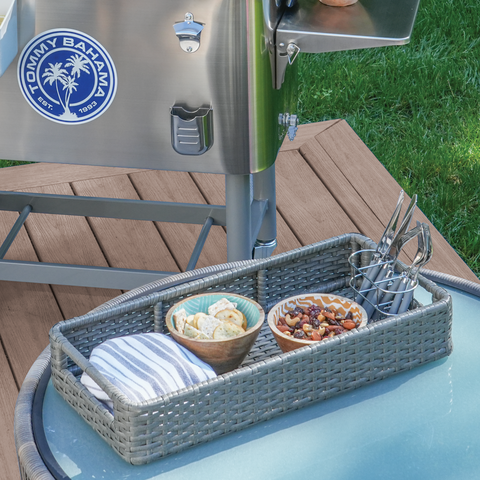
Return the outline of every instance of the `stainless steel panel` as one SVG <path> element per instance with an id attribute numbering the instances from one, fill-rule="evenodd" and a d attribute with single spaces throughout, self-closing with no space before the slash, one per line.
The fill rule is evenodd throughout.
<path id="1" fill-rule="evenodd" d="M 36 0 L 36 34 L 55 28 L 70 28 L 86 33 L 102 44 L 113 59 L 118 75 L 118 88 L 114 101 L 105 113 L 91 122 L 79 125 L 65 125 L 53 122 L 36 113 L 23 97 L 18 86 L 15 60 L 0 80 L 0 157 L 13 160 L 83 164 L 236 174 L 245 174 L 261 171 L 273 164 L 283 135 L 278 126 L 278 114 L 286 112 L 285 94 L 292 95 L 293 89 L 275 90 L 272 75 L 270 34 L 272 21 L 264 16 L 265 0 L 178 0 L 174 2 L 154 0 Z M 212 108 L 214 144 L 202 155 L 181 155 L 172 148 L 170 111 L 174 105 L 193 111 L 202 108 Z M 184 21 L 186 12 L 192 12 L 195 20 L 204 26 L 200 36 L 200 47 L 192 54 L 183 50 L 172 25 Z M 24 0 L 30 11 L 34 8 Z"/>
<path id="2" fill-rule="evenodd" d="M 279 54 L 284 54 L 289 43 L 295 43 L 304 53 L 317 53 L 404 44 L 409 42 L 420 0 L 359 0 L 356 4 L 346 7 L 333 7 L 323 4 L 317 0 L 298 0 L 298 7 L 286 11 L 282 18 L 277 30 L 277 45 L 284 44 L 279 49 Z"/>

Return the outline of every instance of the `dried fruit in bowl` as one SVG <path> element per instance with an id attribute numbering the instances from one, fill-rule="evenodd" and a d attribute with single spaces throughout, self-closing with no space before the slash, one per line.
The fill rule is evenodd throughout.
<path id="1" fill-rule="evenodd" d="M 315 304 L 308 307 L 297 307 L 289 312 L 283 317 L 279 317 L 276 326 L 283 334 L 295 338 L 305 340 L 317 341 L 337 335 L 356 328 L 360 325 L 360 321 L 356 322 L 351 311 L 347 311 L 345 315 L 341 314 L 332 307 L 321 307 Z"/>

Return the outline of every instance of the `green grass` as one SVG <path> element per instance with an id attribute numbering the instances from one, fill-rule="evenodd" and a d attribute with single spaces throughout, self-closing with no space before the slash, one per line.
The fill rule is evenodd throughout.
<path id="1" fill-rule="evenodd" d="M 480 277 L 480 3 L 476 0 L 421 0 L 412 38 L 408 45 L 402 46 L 314 55 L 306 54 L 299 56 L 300 82 L 299 115 L 301 124 L 339 118 L 344 118 L 409 195 L 418 194 L 420 208 L 455 249 L 474 272 Z"/>
<path id="2" fill-rule="evenodd" d="M 4 160 L 0 160 L 0 168 L 3 168 L 8 167 L 21 165 L 26 164 L 33 163 L 35 162 L 24 162 L 16 161 Z"/>

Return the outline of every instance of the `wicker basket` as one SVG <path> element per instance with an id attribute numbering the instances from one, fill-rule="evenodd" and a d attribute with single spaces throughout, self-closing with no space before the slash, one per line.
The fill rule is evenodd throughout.
<path id="1" fill-rule="evenodd" d="M 234 269 L 181 285 L 112 307 L 59 323 L 50 331 L 53 384 L 63 397 L 113 448 L 122 458 L 133 464 L 144 464 L 292 410 L 384 378 L 449 355 L 452 351 L 451 330 L 452 309 L 451 298 L 446 291 L 422 276 L 419 283 L 432 294 L 432 303 L 407 312 L 285 354 L 281 353 L 266 322 L 253 349 L 239 369 L 216 378 L 144 403 L 132 402 L 106 380 L 88 361 L 92 348 L 110 338 L 142 332 L 166 332 L 164 317 L 170 306 L 189 295 L 217 291 L 237 293 L 255 299 L 266 311 L 283 298 L 306 292 L 330 292 L 350 297 L 354 294 L 348 286 L 352 271 L 348 259 L 352 252 L 376 246 L 370 239 L 357 234 L 348 234 L 266 259 L 258 260 L 245 267 Z M 80 382 L 79 377 L 84 369 L 109 395 L 115 404 L 113 416 Z"/>

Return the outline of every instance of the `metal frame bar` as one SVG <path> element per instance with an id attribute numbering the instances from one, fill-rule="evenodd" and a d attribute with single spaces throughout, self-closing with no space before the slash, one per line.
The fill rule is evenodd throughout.
<path id="1" fill-rule="evenodd" d="M 276 188 L 275 165 L 272 165 L 271 167 L 258 173 L 253 175 L 253 194 L 255 199 L 268 202 L 268 207 L 263 217 L 263 221 L 256 237 L 255 240 L 259 240 L 262 243 L 270 243 L 275 240 L 277 236 L 276 213 Z"/>
<path id="2" fill-rule="evenodd" d="M 180 272 L 166 272 L 89 266 L 7 260 L 0 260 L 0 280 L 46 284 L 80 286 L 129 290 L 177 273 Z"/>
<path id="3" fill-rule="evenodd" d="M 0 191 L 0 210 L 13 211 L 22 211 L 26 205 L 30 205 L 33 212 L 37 213 L 127 219 L 179 223 L 204 224 L 206 218 L 211 217 L 216 225 L 226 225 L 226 207 L 221 205 L 196 204 L 139 200 L 93 197 L 88 197 L 69 195 L 29 193 Z"/>
<path id="4" fill-rule="evenodd" d="M 252 251 L 258 236 L 259 232 L 261 229 L 264 219 L 269 207 L 269 204 L 267 200 L 256 200 L 254 199 L 251 205 L 251 234 L 250 241 L 251 249 Z"/>
<path id="5" fill-rule="evenodd" d="M 129 290 L 174 274 L 179 272 L 167 272 L 35 262 L 4 260 L 4 256 L 31 212 L 35 213 L 112 218 L 165 222 L 199 224 L 203 225 L 187 267 L 187 271 L 195 268 L 211 228 L 214 225 L 227 226 L 227 252 L 228 262 L 251 259 L 255 256 L 257 237 L 276 235 L 275 182 L 274 165 L 265 171 L 251 175 L 226 175 L 226 206 L 196 204 L 64 195 L 0 191 L 0 210 L 21 212 L 18 218 L 0 248 L 0 280 L 36 283 L 108 288 Z M 275 238 L 269 242 L 268 254 L 272 253 L 276 243 Z M 261 249 L 266 243 L 261 239 Z"/>

